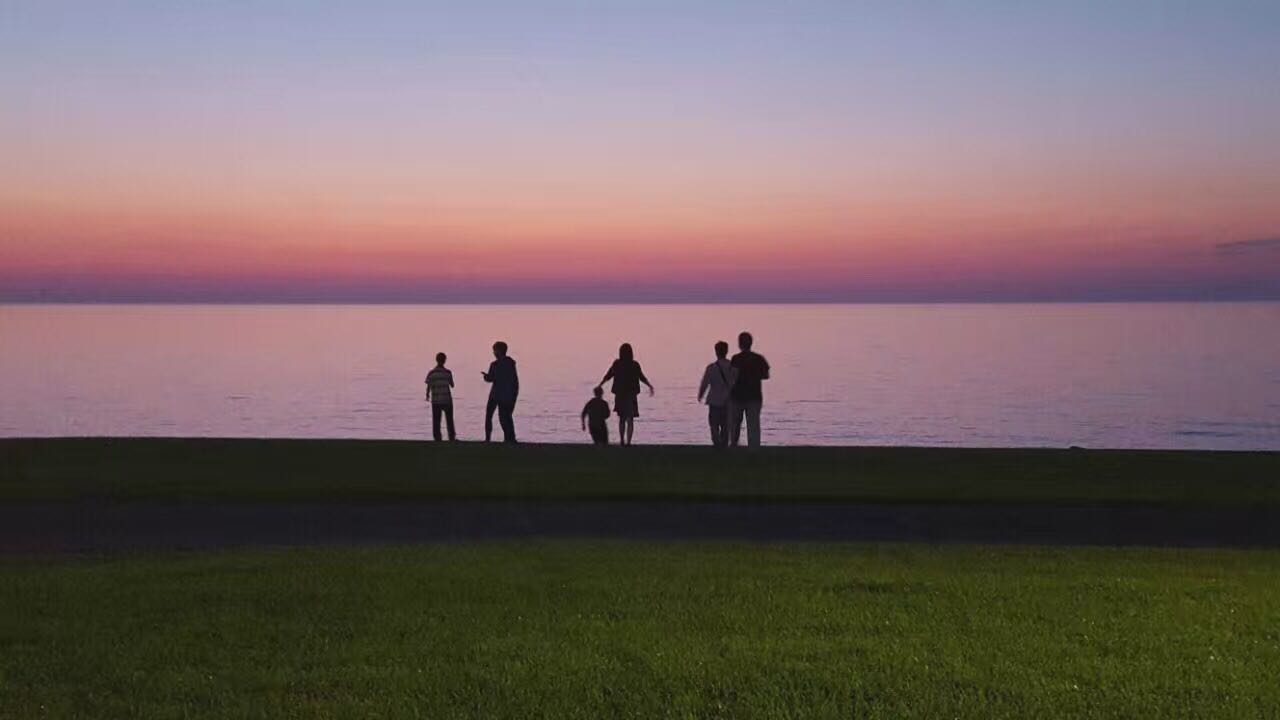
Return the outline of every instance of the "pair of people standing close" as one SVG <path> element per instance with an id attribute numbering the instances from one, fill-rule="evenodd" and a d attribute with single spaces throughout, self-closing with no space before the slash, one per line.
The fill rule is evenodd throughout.
<path id="1" fill-rule="evenodd" d="M 749 447 L 760 446 L 760 417 L 762 406 L 762 382 L 770 378 L 770 367 L 765 358 L 752 350 L 753 338 L 749 332 L 741 332 L 738 337 L 739 353 L 727 360 L 728 344 L 722 340 L 715 345 L 716 360 L 705 368 L 697 396 L 700 402 L 705 396 L 708 407 L 708 422 L 713 445 L 719 447 L 739 445 L 742 426 L 746 422 Z"/>
<path id="2" fill-rule="evenodd" d="M 493 429 L 493 414 L 497 411 L 505 442 L 516 443 L 513 414 L 519 391 L 519 380 L 514 360 L 507 355 L 508 347 L 505 342 L 499 341 L 493 344 L 494 359 L 487 372 L 482 373 L 483 379 L 491 385 L 485 416 L 485 442 L 491 441 Z M 454 386 L 453 374 L 445 367 L 446 353 L 438 353 L 436 357 L 437 365 L 426 375 L 427 397 L 432 406 L 433 439 L 442 441 L 441 416 L 446 420 L 449 441 L 456 440 L 451 390 Z"/>

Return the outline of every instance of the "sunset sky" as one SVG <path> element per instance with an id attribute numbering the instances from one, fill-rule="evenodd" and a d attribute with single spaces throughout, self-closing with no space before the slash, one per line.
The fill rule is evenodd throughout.
<path id="1" fill-rule="evenodd" d="M 692 2 L 146 2 L 7 0 L 0 4 L 0 300 L 147 301 L 864 301 L 1280 298 L 1280 2 L 1254 2 Z"/>

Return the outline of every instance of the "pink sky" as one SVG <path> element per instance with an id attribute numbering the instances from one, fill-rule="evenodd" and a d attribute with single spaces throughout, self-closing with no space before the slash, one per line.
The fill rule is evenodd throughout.
<path id="1" fill-rule="evenodd" d="M 319 19 L 302 12 L 196 9 L 100 16 L 23 6 L 0 44 L 0 158 L 0 300 L 960 300 L 1280 297 L 1280 102 L 1275 95 L 1274 14 L 1229 4 L 1222 8 L 1096 18 L 1080 10 L 1060 16 L 913 17 L 889 10 L 854 19 L 835 7 L 798 15 L 663 13 L 636 5 L 625 18 L 557 6 L 546 15 L 449 13 L 406 34 L 400 9 L 380 8 Z"/>

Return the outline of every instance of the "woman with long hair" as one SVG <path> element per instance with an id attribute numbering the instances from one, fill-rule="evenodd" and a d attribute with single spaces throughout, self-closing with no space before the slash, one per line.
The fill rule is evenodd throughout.
<path id="1" fill-rule="evenodd" d="M 654 395 L 654 388 L 643 372 L 639 363 L 635 360 L 632 346 L 628 343 L 623 343 L 619 349 L 619 355 L 597 387 L 602 387 L 608 380 L 613 379 L 611 391 L 615 396 L 614 408 L 619 420 L 619 430 L 620 444 L 624 446 L 631 445 L 634 431 L 634 420 L 638 415 L 638 398 L 641 383 L 648 387 L 650 396 Z"/>

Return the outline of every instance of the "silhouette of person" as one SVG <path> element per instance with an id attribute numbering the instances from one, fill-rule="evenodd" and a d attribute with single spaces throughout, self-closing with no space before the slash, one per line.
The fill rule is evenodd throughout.
<path id="1" fill-rule="evenodd" d="M 600 386 L 593 389 L 593 398 L 587 402 L 582 411 L 581 416 L 583 430 L 588 430 L 588 426 L 593 443 L 597 445 L 609 445 L 607 423 L 610 413 L 609 404 L 602 398 L 603 390 Z"/>
<path id="2" fill-rule="evenodd" d="M 708 422 L 713 446 L 719 448 L 726 447 L 729 442 L 729 434 L 730 392 L 738 373 L 727 358 L 729 347 L 728 342 L 718 341 L 713 347 L 717 359 L 706 367 L 698 389 L 697 399 L 700 403 L 705 396 L 708 409 Z"/>
<path id="3" fill-rule="evenodd" d="M 731 365 L 737 372 L 730 394 L 731 444 L 738 447 L 744 415 L 747 426 L 749 447 L 757 447 L 760 443 L 760 416 L 762 405 L 762 381 L 770 378 L 770 366 L 763 356 L 752 351 L 753 339 L 751 333 L 743 331 L 738 338 L 738 344 L 741 351 L 732 358 Z"/>
<path id="4" fill-rule="evenodd" d="M 433 437 L 436 442 L 442 440 L 441 424 L 442 414 L 447 421 L 448 437 L 450 441 L 456 440 L 456 436 L 451 389 L 455 386 L 451 371 L 444 366 L 447 358 L 445 353 L 441 352 L 436 355 L 436 366 L 427 374 L 425 381 L 427 388 L 427 399 L 431 402 L 432 414 L 432 427 Z"/>
<path id="5" fill-rule="evenodd" d="M 484 380 L 492 385 L 486 407 L 485 426 L 485 441 L 489 442 L 492 438 L 493 426 L 493 413 L 497 410 L 506 443 L 517 443 L 512 414 L 519 395 L 519 381 L 515 361 L 507 355 L 508 347 L 504 341 L 497 341 L 492 348 L 495 359 L 490 365 L 488 372 L 482 373 Z"/>
<path id="6" fill-rule="evenodd" d="M 645 376 L 639 363 L 635 361 L 632 346 L 628 343 L 623 343 L 619 349 L 619 357 L 613 363 L 597 387 L 602 387 L 605 382 L 613 378 L 612 392 L 615 396 L 614 409 L 619 418 L 620 446 L 631 446 L 634 429 L 634 420 L 638 415 L 638 398 L 641 383 L 647 386 L 652 397 L 654 393 L 653 386 Z"/>

